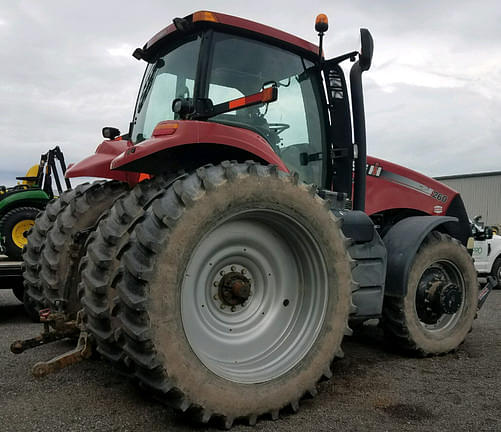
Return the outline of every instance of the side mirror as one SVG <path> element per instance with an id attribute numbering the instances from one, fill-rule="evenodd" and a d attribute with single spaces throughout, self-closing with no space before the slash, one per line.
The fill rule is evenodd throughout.
<path id="1" fill-rule="evenodd" d="M 486 227 L 484 231 L 485 235 L 485 238 L 488 240 L 493 238 L 493 231 L 491 227 Z"/>
<path id="2" fill-rule="evenodd" d="M 112 127 L 105 127 L 102 129 L 102 133 L 103 137 L 108 139 L 112 140 L 121 135 L 119 129 Z"/>
<path id="3" fill-rule="evenodd" d="M 366 71 L 370 68 L 372 60 L 373 55 L 374 45 L 373 39 L 369 30 L 368 29 L 360 28 L 361 44 L 361 49 L 359 61 L 360 66 L 362 71 Z"/>

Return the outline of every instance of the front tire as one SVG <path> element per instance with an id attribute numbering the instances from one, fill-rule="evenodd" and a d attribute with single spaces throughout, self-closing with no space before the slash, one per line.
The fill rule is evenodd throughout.
<path id="1" fill-rule="evenodd" d="M 478 293 L 478 281 L 472 258 L 462 244 L 448 235 L 433 231 L 424 240 L 410 269 L 406 295 L 402 298 L 387 296 L 384 301 L 382 325 L 389 340 L 405 350 L 421 355 L 434 355 L 446 353 L 456 349 L 464 340 L 470 330 L 477 311 Z"/>
<path id="2" fill-rule="evenodd" d="M 35 207 L 19 207 L 11 210 L 4 215 L 0 220 L 0 231 L 5 241 L 6 255 L 13 260 L 22 260 L 22 254 L 23 248 L 27 243 L 27 233 L 34 226 L 36 217 L 41 210 Z"/>
<path id="3" fill-rule="evenodd" d="M 240 164 L 226 162 L 219 166 L 205 167 L 175 183 L 154 202 L 144 221 L 134 230 L 130 249 L 123 255 L 124 275 L 119 284 L 119 293 L 123 306 L 120 317 L 127 337 L 124 349 L 136 366 L 136 377 L 160 397 L 183 411 L 190 409 L 202 423 L 213 417 L 221 418 L 225 427 L 230 427 L 236 418 L 245 418 L 252 425 L 260 415 L 268 413 L 278 419 L 280 409 L 289 405 L 297 411 L 300 399 L 305 393 L 316 394 L 316 382 L 323 376 L 331 377 L 330 363 L 339 351 L 350 309 L 352 284 L 350 261 L 339 223 L 313 190 L 273 168 L 252 163 Z"/>

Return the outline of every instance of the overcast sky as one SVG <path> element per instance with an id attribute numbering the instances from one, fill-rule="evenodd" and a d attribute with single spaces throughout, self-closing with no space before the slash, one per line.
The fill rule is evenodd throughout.
<path id="1" fill-rule="evenodd" d="M 201 9 L 218 11 L 240 16 L 282 29 L 315 43 L 314 20 L 317 13 L 328 14 L 330 26 L 325 42 L 325 56 L 331 57 L 359 48 L 359 27 L 369 27 L 375 40 L 375 49 L 372 69 L 364 75 L 368 148 L 369 153 L 435 176 L 451 174 L 501 170 L 501 3 L 497 1 L 436 1 L 368 0 L 302 2 L 296 1 L 131 1 L 0 0 L 0 184 L 13 185 L 15 175 L 21 175 L 49 148 L 59 144 L 69 162 L 75 162 L 92 153 L 102 140 L 101 131 L 102 126 L 114 126 L 126 132 L 145 65 L 131 57 L 131 53 L 178 16 L 184 16 Z"/>

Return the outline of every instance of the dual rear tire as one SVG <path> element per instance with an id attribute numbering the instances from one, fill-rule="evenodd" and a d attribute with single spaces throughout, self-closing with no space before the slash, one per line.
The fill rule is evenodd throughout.
<path id="1" fill-rule="evenodd" d="M 88 317 L 88 328 L 94 333 L 103 353 L 119 347 L 125 355 L 124 359 L 139 382 L 158 398 L 183 411 L 189 410 L 201 423 L 216 418 L 229 428 L 237 418 L 252 424 L 264 413 L 277 419 L 281 409 L 288 406 L 296 411 L 303 394 L 316 394 L 316 383 L 323 377 L 331 377 L 330 363 L 339 352 L 351 306 L 351 263 L 339 222 L 312 189 L 274 168 L 252 163 L 240 164 L 227 162 L 217 166 L 207 166 L 179 179 L 159 195 L 133 228 L 127 229 L 128 243 L 113 250 L 114 260 L 121 258 L 115 281 L 119 296 L 118 331 L 113 308 L 89 263 L 100 256 L 95 245 L 104 244 L 101 239 L 89 246 L 87 267 L 82 274 L 85 287 L 84 303 Z M 115 215 L 127 197 L 117 202 L 109 215 Z M 97 235 L 106 228 L 111 222 L 104 220 L 99 227 Z M 122 330 L 124 339 L 116 338 Z M 145 211 L 133 206 L 140 213 Z"/>
<path id="2" fill-rule="evenodd" d="M 99 181 L 80 185 L 74 189 L 65 192 L 58 198 L 49 203 L 44 212 L 39 214 L 27 238 L 28 242 L 23 251 L 24 301 L 25 309 L 32 319 L 38 321 L 40 309 L 48 307 L 55 311 L 59 310 L 68 313 L 73 319 L 81 308 L 80 298 L 81 294 L 77 289 L 80 278 L 80 262 L 86 250 L 87 238 L 99 220 L 109 209 L 117 198 L 129 188 L 123 183 L 112 181 Z"/>

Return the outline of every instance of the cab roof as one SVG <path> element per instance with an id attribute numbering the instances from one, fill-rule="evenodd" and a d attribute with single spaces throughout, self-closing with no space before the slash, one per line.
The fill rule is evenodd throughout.
<path id="1" fill-rule="evenodd" d="M 271 39 L 282 45 L 286 45 L 291 48 L 318 55 L 318 46 L 298 37 L 283 31 L 249 20 L 213 11 L 198 11 L 184 17 L 184 21 L 195 28 L 201 25 L 207 25 L 212 27 L 236 31 L 242 31 L 245 33 L 250 33 L 261 38 Z M 175 24 L 173 23 L 159 32 L 149 40 L 143 48 L 144 53 L 155 51 L 156 45 L 165 38 L 179 31 Z"/>

